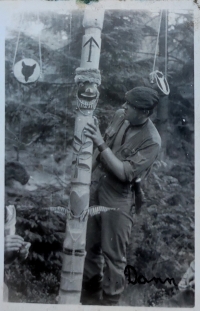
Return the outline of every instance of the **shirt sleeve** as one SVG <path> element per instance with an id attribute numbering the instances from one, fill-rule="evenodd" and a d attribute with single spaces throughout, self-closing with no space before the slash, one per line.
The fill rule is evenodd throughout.
<path id="1" fill-rule="evenodd" d="M 136 178 L 143 177 L 143 174 L 146 175 L 146 172 L 149 170 L 156 159 L 159 153 L 160 147 L 160 145 L 156 143 L 150 143 L 152 144 L 147 144 L 135 152 L 133 152 L 124 162 L 123 160 L 124 170 L 127 181 L 131 182 Z"/>

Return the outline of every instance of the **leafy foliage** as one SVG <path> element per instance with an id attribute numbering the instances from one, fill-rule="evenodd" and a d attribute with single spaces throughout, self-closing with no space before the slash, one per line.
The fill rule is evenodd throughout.
<path id="1" fill-rule="evenodd" d="M 38 302 L 38 296 L 40 296 L 40 301 L 47 303 L 50 301 L 54 302 L 58 292 L 62 260 L 62 247 L 65 231 L 65 221 L 62 214 L 52 212 L 48 210 L 40 210 L 36 208 L 25 210 L 18 210 L 16 233 L 24 237 L 25 240 L 31 243 L 30 253 L 27 259 L 22 265 L 17 262 L 10 267 L 6 272 L 5 277 L 6 282 L 11 288 L 10 301 L 24 301 L 24 294 L 26 298 L 26 302 Z"/>
<path id="2" fill-rule="evenodd" d="M 176 170 L 177 164 L 168 160 L 165 168 L 166 163 L 156 162 L 152 173 L 145 182 L 144 186 L 145 196 L 145 203 L 140 216 L 133 216 L 134 222 L 132 235 L 133 239 L 129 245 L 128 256 L 128 264 L 134 266 L 138 273 L 145 275 L 146 279 L 150 279 L 154 276 L 159 277 L 163 280 L 167 278 L 174 278 L 176 284 L 178 284 L 183 274 L 194 257 L 194 212 L 193 208 L 194 200 L 194 189 L 193 184 L 189 182 L 193 176 L 193 169 L 190 167 L 190 173 L 184 174 L 185 167 L 179 167 L 179 172 Z M 152 283 L 148 289 L 148 297 L 145 296 L 146 287 L 140 288 L 141 296 L 143 291 L 143 304 L 145 299 L 147 305 L 154 305 L 162 302 L 166 297 L 170 297 L 177 292 L 177 288 L 168 284 Z M 184 186 L 184 191 L 179 179 L 183 174 L 188 181 Z M 126 300 L 130 300 L 129 296 L 130 290 L 124 293 Z M 171 176 L 170 165 L 174 173 L 174 177 Z M 129 304 L 136 305 L 136 299 Z"/>

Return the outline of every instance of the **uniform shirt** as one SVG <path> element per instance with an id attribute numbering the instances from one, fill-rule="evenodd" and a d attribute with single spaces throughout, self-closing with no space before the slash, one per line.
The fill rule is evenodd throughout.
<path id="1" fill-rule="evenodd" d="M 112 121 L 105 133 L 105 141 L 118 159 L 123 163 L 126 181 L 122 181 L 115 176 L 109 169 L 109 166 L 104 161 L 96 148 L 94 155 L 95 159 L 100 160 L 98 166 L 92 174 L 92 185 L 91 190 L 90 205 L 98 205 L 98 204 L 109 207 L 117 207 L 121 208 L 123 205 L 123 210 L 129 211 L 133 201 L 133 193 L 132 189 L 135 179 L 140 178 L 144 178 L 149 172 L 152 165 L 156 159 L 160 150 L 161 142 L 160 136 L 149 118 L 143 125 L 135 127 L 129 127 L 124 137 L 124 133 L 127 129 L 128 125 L 124 118 L 124 110 L 121 109 L 116 112 Z"/>
<path id="2" fill-rule="evenodd" d="M 149 118 L 142 126 L 137 126 L 129 127 L 126 133 L 125 138 L 122 142 L 121 137 L 123 138 L 122 132 L 124 133 L 129 124 L 127 122 L 124 118 L 124 111 L 125 110 L 121 109 L 116 112 L 114 117 L 111 123 L 107 129 L 105 133 L 105 140 L 107 144 L 111 149 L 117 158 L 123 162 L 125 174 L 128 182 L 130 183 L 137 178 L 144 178 L 149 171 L 152 165 L 156 159 L 159 153 L 161 145 L 161 139 L 159 134 L 157 130 L 151 120 Z M 105 168 L 109 171 L 109 167 L 101 160 Z M 95 156 L 97 157 L 99 153 L 95 150 Z"/>

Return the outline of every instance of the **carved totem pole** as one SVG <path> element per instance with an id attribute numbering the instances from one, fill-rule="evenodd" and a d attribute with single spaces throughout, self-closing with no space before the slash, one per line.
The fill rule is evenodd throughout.
<path id="1" fill-rule="evenodd" d="M 83 26 L 85 29 L 85 35 L 83 36 L 82 47 L 81 63 L 80 67 L 76 69 L 75 81 L 78 87 L 77 96 L 77 101 L 73 147 L 71 186 L 69 205 L 67 216 L 66 229 L 66 233 L 63 248 L 63 262 L 62 267 L 60 288 L 58 302 L 60 304 L 79 304 L 81 295 L 83 271 L 85 256 L 86 232 L 88 215 L 91 177 L 92 163 L 93 144 L 92 140 L 84 135 L 84 128 L 87 124 L 87 122 L 94 123 L 93 112 L 98 102 L 99 94 L 97 87 L 101 84 L 101 78 L 99 68 L 100 51 L 101 45 L 101 33 L 104 17 L 104 10 L 93 10 L 87 8 L 84 15 Z"/>

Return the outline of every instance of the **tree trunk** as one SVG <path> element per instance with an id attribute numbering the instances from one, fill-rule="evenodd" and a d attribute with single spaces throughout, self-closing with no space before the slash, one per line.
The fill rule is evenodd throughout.
<path id="1" fill-rule="evenodd" d="M 167 131 L 168 123 L 168 96 L 164 95 L 161 95 L 160 98 L 159 104 L 157 110 L 157 127 L 160 134 L 162 140 L 162 144 L 161 159 L 164 159 L 166 155 L 166 147 L 168 135 Z M 167 37 L 166 39 L 167 34 L 166 27 L 168 27 L 167 18 L 168 20 L 167 10 L 163 10 L 162 17 L 160 33 L 159 44 L 159 68 L 163 70 L 161 70 L 162 72 L 165 67 L 165 63 L 167 67 L 167 61 L 166 57 L 168 56 L 166 54 L 165 56 L 166 47 L 166 43 Z M 164 72 L 165 77 L 167 78 L 167 68 Z"/>

